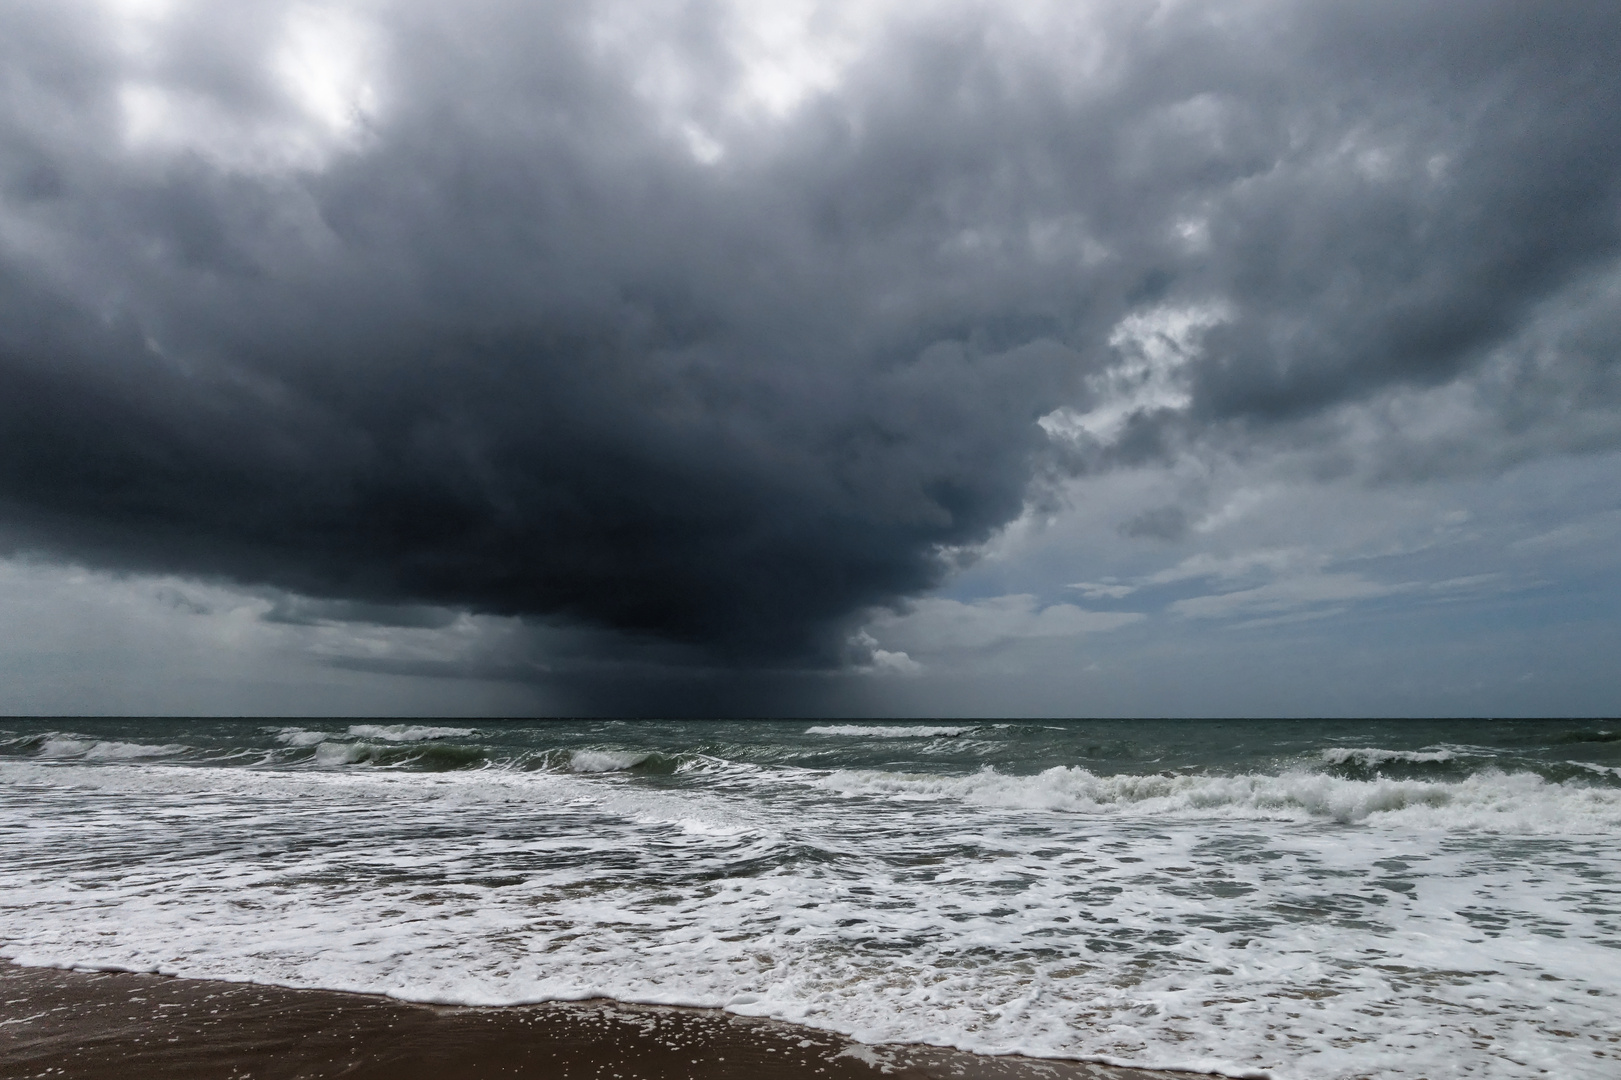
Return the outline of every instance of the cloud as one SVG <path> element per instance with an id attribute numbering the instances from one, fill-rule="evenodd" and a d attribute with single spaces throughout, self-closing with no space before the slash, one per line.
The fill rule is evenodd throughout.
<path id="1" fill-rule="evenodd" d="M 275 597 L 271 607 L 260 617 L 267 622 L 311 626 L 320 626 L 338 623 L 363 623 L 376 626 L 440 629 L 453 625 L 459 617 L 456 612 L 442 608 L 369 604 L 338 600 L 321 600 L 283 594 Z"/>
<path id="2" fill-rule="evenodd" d="M 928 655 L 951 651 L 984 651 L 1010 642 L 1040 638 L 1065 638 L 1111 631 L 1143 620 L 1145 616 L 1135 612 L 1096 612 L 1066 603 L 1042 605 L 1036 595 L 1012 594 L 965 603 L 943 598 L 925 598 L 914 603 L 904 614 L 884 614 L 872 620 L 862 634 L 908 654 Z"/>
<path id="3" fill-rule="evenodd" d="M 1186 512 L 1182 507 L 1171 505 L 1144 510 L 1121 525 L 1120 530 L 1123 535 L 1134 538 L 1151 538 L 1174 542 L 1187 536 L 1189 525 Z"/>
<path id="4" fill-rule="evenodd" d="M 1064 587 L 1077 590 L 1084 596 L 1089 599 L 1105 598 L 1110 599 L 1120 599 L 1136 591 L 1138 586 L 1129 584 L 1107 583 L 1077 582 Z"/>
<path id="5" fill-rule="evenodd" d="M 0 709 L 12 714 L 290 715 L 360 713 L 526 715 L 561 704 L 538 687 L 533 632 L 514 620 L 462 615 L 444 626 L 417 613 L 370 612 L 389 623 L 343 620 L 329 607 L 321 620 L 289 621 L 267 617 L 279 606 L 301 607 L 299 599 L 171 577 L 104 573 L 66 566 L 0 558 Z"/>
<path id="6" fill-rule="evenodd" d="M 1425 594 L 1440 595 L 1476 594 L 1503 586 L 1503 575 L 1495 572 L 1456 577 L 1434 582 L 1380 582 L 1360 573 L 1291 564 L 1296 560 L 1278 557 L 1280 553 L 1259 553 L 1252 557 L 1235 559 L 1209 571 L 1211 576 L 1233 577 L 1245 571 L 1266 570 L 1277 574 L 1276 578 L 1252 587 L 1183 598 L 1168 604 L 1168 612 L 1188 619 L 1214 619 L 1249 618 L 1245 625 L 1266 625 L 1341 614 L 1349 610 L 1352 604 L 1403 595 Z"/>
<path id="7" fill-rule="evenodd" d="M 914 660 L 904 651 L 883 649 L 877 639 L 865 630 L 861 630 L 853 637 L 850 643 L 857 670 L 880 675 L 898 674 L 915 675 L 923 671 L 923 665 Z"/>
<path id="8" fill-rule="evenodd" d="M 1263 572 L 1276 574 L 1303 569 L 1317 570 L 1326 562 L 1326 555 L 1301 547 L 1255 549 L 1227 555 L 1200 552 L 1145 578 L 1143 584 L 1166 585 L 1202 578 L 1235 579 Z"/>
<path id="9" fill-rule="evenodd" d="M 838 665 L 867 612 L 923 595 L 1064 478 L 1209 454 L 1302 453 L 1324 477 L 1356 469 L 1387 483 L 1621 445 L 1615 281 L 1621 250 L 1621 70 L 1612 62 L 1621 19 L 1604 5 L 1485 3 L 980 4 L 799 6 L 473 3 L 452 6 L 288 3 L 71 5 L 21 0 L 0 14 L 0 522 L 7 551 L 281 590 L 316 602 L 524 618 L 612 659 L 656 654 L 675 667 L 777 671 Z M 945 649 L 1106 628 L 1124 616 L 1007 597 L 988 606 L 928 600 L 897 618 Z M 1256 612 L 1369 585 L 1325 572 L 1224 604 Z M 1181 542 L 1192 519 L 1167 510 L 1129 520 L 1127 534 Z"/>
<path id="10" fill-rule="evenodd" d="M 1065 406 L 1041 418 L 1040 424 L 1052 437 L 1074 441 L 1091 440 L 1104 445 L 1116 444 L 1134 421 L 1187 411 L 1193 401 L 1185 370 L 1199 358 L 1204 332 L 1230 318 L 1223 304 L 1208 303 L 1183 307 L 1163 306 L 1127 316 L 1112 329 L 1106 341 L 1116 360 L 1086 380 L 1094 404 L 1084 411 Z"/>
<path id="11" fill-rule="evenodd" d="M 1188 598 L 1173 602 L 1168 609 L 1175 614 L 1190 618 L 1229 618 L 1240 615 L 1273 614 L 1313 605 L 1374 599 L 1409 590 L 1411 585 L 1384 585 L 1351 573 L 1318 573 L 1282 578 L 1252 588 Z"/>

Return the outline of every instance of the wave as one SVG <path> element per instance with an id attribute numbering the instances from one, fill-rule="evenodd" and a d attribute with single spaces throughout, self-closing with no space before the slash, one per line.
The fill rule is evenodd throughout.
<path id="1" fill-rule="evenodd" d="M 1621 779 L 1621 767 L 1606 766 L 1571 760 L 1565 764 L 1597 775 Z"/>
<path id="2" fill-rule="evenodd" d="M 362 739 L 373 739 L 397 743 L 431 741 L 455 738 L 468 738 L 477 734 L 476 729 L 453 727 L 397 724 L 388 725 L 358 724 L 348 726 L 348 734 Z"/>
<path id="3" fill-rule="evenodd" d="M 836 725 L 816 725 L 807 728 L 804 733 L 810 735 L 876 738 L 927 738 L 954 737 L 983 729 L 984 725 L 950 726 L 913 725 L 908 726 L 840 724 Z"/>
<path id="4" fill-rule="evenodd" d="M 391 768 L 206 769 L 160 761 L 116 769 L 72 761 L 8 761 L 0 771 L 0 811 L 29 824 L 0 868 L 0 898 L 13 897 L 0 955 L 20 962 L 103 966 L 336 988 L 477 1005 L 587 997 L 714 1006 L 836 1029 L 876 1043 L 914 1041 L 1160 1067 L 1268 1068 L 1294 1076 L 1439 1076 L 1460 1054 L 1481 1059 L 1480 1077 L 1527 1075 L 1479 1052 L 1469 1025 L 1491 1009 L 1506 1053 L 1533 1046 L 1552 1075 L 1581 1077 L 1587 1051 L 1545 1031 L 1553 1025 L 1607 1037 L 1621 980 L 1590 957 L 1614 942 L 1603 891 L 1615 880 L 1621 789 L 1494 770 L 1459 781 L 1355 780 L 1322 772 L 1103 775 L 1070 766 L 1024 776 L 987 769 L 957 777 L 755 764 L 695 754 L 666 756 L 604 742 L 587 749 L 548 748 L 545 768 L 492 766 L 437 773 Z M 324 753 L 380 763 L 472 749 L 441 741 L 399 744 L 337 736 L 295 753 L 301 763 Z M 626 782 L 623 776 L 677 764 L 694 784 Z M 252 848 L 220 845 L 219 837 L 252 831 Z M 1511 834 L 1504 839 L 1456 835 L 1471 828 Z M 1556 834 L 1528 845 L 1515 830 Z"/>
<path id="5" fill-rule="evenodd" d="M 1449 750 L 1425 751 L 1403 751 L 1372 748 L 1332 748 L 1321 751 L 1321 758 L 1329 764 L 1345 764 L 1354 762 L 1365 765 L 1375 765 L 1387 762 L 1420 763 L 1439 763 L 1452 761 L 1458 756 Z"/>
<path id="6" fill-rule="evenodd" d="M 348 739 L 370 740 L 388 743 L 414 743 L 473 737 L 478 734 L 476 729 L 467 728 L 405 724 L 352 724 L 343 733 L 288 727 L 273 729 L 276 741 L 293 748 L 302 748 Z"/>
<path id="7" fill-rule="evenodd" d="M 276 741 L 292 750 L 314 750 L 313 763 L 326 767 L 364 764 L 416 768 L 431 772 L 471 767 L 487 763 L 487 749 L 476 745 L 454 744 L 444 741 L 476 735 L 476 729 L 402 724 L 385 725 L 357 724 L 348 726 L 344 733 L 287 727 L 272 730 Z"/>
<path id="8" fill-rule="evenodd" d="M 51 759 L 74 759 L 94 761 L 133 760 L 176 755 L 189 749 L 181 744 L 152 745 L 111 740 L 100 740 L 84 737 L 58 735 L 45 737 L 38 743 L 37 752 L 39 757 Z"/>
<path id="9" fill-rule="evenodd" d="M 989 768 L 961 777 L 841 769 L 812 782 L 847 796 L 954 802 L 988 808 L 1050 811 L 1152 819 L 1207 817 L 1384 824 L 1469 831 L 1543 834 L 1609 832 L 1621 826 L 1621 790 L 1576 782 L 1550 782 L 1533 773 L 1485 771 L 1454 781 L 1352 779 L 1304 771 L 1228 776 L 1161 774 L 1097 775 L 1083 768 L 1059 766 L 1031 776 L 1006 775 Z"/>
<path id="10" fill-rule="evenodd" d="M 285 727 L 277 730 L 275 734 L 276 741 L 293 748 L 304 748 L 317 745 L 338 737 L 334 732 L 314 731 L 293 727 Z"/>
<path id="11" fill-rule="evenodd" d="M 579 773 L 597 773 L 621 771 L 631 769 L 648 760 L 652 754 L 618 751 L 586 750 L 575 750 L 569 757 L 568 770 Z"/>
<path id="12" fill-rule="evenodd" d="M 403 767 L 432 772 L 470 768 L 484 764 L 489 758 L 483 747 L 441 743 L 409 744 L 356 742 L 322 742 L 315 747 L 315 763 L 324 766 L 365 764 L 381 766 Z"/>
<path id="13" fill-rule="evenodd" d="M 1621 732 L 1607 729 L 1584 729 L 1561 735 L 1556 741 L 1563 743 L 1608 743 L 1621 741 Z"/>

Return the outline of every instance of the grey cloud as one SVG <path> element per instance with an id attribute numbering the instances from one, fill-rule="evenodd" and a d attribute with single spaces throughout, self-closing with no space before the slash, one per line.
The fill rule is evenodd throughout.
<path id="1" fill-rule="evenodd" d="M 369 604 L 343 600 L 323 600 L 283 594 L 275 597 L 271 608 L 260 617 L 266 622 L 305 626 L 315 626 L 329 623 L 358 622 L 375 626 L 422 629 L 443 629 L 456 621 L 456 612 L 447 609 L 415 605 L 393 605 Z"/>
<path id="2" fill-rule="evenodd" d="M 275 77 L 290 7 L 180 5 L 132 46 L 90 8 L 19 2 L 0 17 L 0 261 L 0 510 L 12 549 L 277 587 L 343 605 L 465 609 L 596 628 L 696 671 L 837 664 L 860 613 L 922 593 L 1064 471 L 1152 459 L 1218 428 L 1254 440 L 1396 387 L 1436 387 L 1478 371 L 1551 309 L 1574 319 L 1489 409 L 1506 426 L 1558 423 L 1539 405 L 1580 386 L 1615 392 L 1613 334 L 1578 294 L 1621 255 L 1621 96 L 1615 58 L 1621 17 L 1594 3 L 1233 4 L 1043 10 L 1032 25 L 992 7 L 949 7 L 893 20 L 834 82 L 775 114 L 738 101 L 741 73 L 725 5 L 692 4 L 646 32 L 613 28 L 645 15 L 636 5 L 420 4 L 304 28 L 320 42 L 350 42 L 376 104 L 345 83 L 336 113 Z M 1095 409 L 1114 329 L 1133 311 L 1218 301 L 1226 308 L 1182 373 L 1188 400 L 1131 415 L 1112 449 L 1093 454 L 1051 439 L 1036 421 L 1060 408 Z M 1126 526 L 1148 536 L 1175 532 L 1168 517 Z"/>
<path id="3" fill-rule="evenodd" d="M 1189 524 L 1186 511 L 1181 506 L 1169 505 L 1143 511 L 1121 525 L 1120 530 L 1123 535 L 1133 538 L 1150 538 L 1173 542 L 1183 539 L 1188 534 Z"/>
<path id="4" fill-rule="evenodd" d="M 957 651 L 982 651 L 1001 644 L 1031 638 L 1066 637 L 1108 632 L 1143 620 L 1141 613 L 1092 611 L 1064 602 L 1044 606 L 1031 594 L 1011 594 L 967 603 L 941 598 L 930 598 L 916 602 L 906 613 L 885 615 L 869 625 L 883 644 L 896 646 L 911 656 Z"/>

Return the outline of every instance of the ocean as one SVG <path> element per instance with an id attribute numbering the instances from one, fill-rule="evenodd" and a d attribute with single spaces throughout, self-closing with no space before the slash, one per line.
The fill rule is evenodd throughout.
<path id="1" fill-rule="evenodd" d="M 486 1005 L 587 998 L 714 1007 L 838 1031 L 860 1039 L 1279 1078 L 1621 1077 L 1621 723 L 1590 721 L 427 721 L 123 719 L 0 720 L 0 956 L 18 964 L 133 971 L 385 994 L 413 1001 Z"/>

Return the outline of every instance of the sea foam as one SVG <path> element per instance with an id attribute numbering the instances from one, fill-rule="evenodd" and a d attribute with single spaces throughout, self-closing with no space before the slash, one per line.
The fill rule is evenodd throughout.
<path id="1" fill-rule="evenodd" d="M 957 802 L 977 806 L 1156 819 L 1212 818 L 1309 821 L 1325 819 L 1344 824 L 1365 822 L 1413 827 L 1566 835 L 1608 833 L 1621 827 L 1621 789 L 1550 783 L 1535 774 L 1483 771 L 1457 781 L 1354 780 L 1300 770 L 1282 773 L 1227 776 L 1160 774 L 1097 775 L 1081 767 L 1054 767 L 1033 776 L 1007 775 L 988 768 L 967 776 L 918 775 L 873 770 L 832 772 L 814 782 L 840 794 L 912 801 Z"/>
<path id="2" fill-rule="evenodd" d="M 44 739 L 37 748 L 39 756 L 45 758 L 78 758 L 94 761 L 121 761 L 168 756 L 181 753 L 188 748 L 179 744 L 152 745 L 72 736 L 57 736 Z"/>
<path id="3" fill-rule="evenodd" d="M 957 774 L 766 764 L 688 753 L 689 769 L 647 771 L 652 749 L 606 739 L 599 725 L 552 753 L 547 768 L 489 767 L 433 772 L 300 758 L 285 766 L 220 767 L 138 758 L 93 760 L 81 754 L 0 757 L 0 822 L 11 839 L 0 869 L 0 955 L 24 963 L 96 966 L 381 993 L 422 1001 L 486 1004 L 591 997 L 716 1007 L 836 1029 L 868 1042 L 900 1041 L 1305 1080 L 1418 1079 L 1469 1070 L 1485 1080 L 1612 1077 L 1621 1071 L 1621 966 L 1594 961 L 1621 950 L 1614 898 L 1621 889 L 1621 785 L 1595 771 L 1583 782 L 1485 766 L 1457 779 L 1346 778 L 1316 750 L 1279 770 L 1110 772 L 1071 765 L 1024 773 L 987 768 Z M 385 745 L 347 732 L 313 744 L 343 755 Z"/>
<path id="4" fill-rule="evenodd" d="M 406 743 L 470 737 L 476 735 L 476 729 L 458 727 L 394 724 L 388 725 L 358 724 L 348 726 L 348 734 L 363 739 L 370 739 L 396 743 Z"/>
<path id="5" fill-rule="evenodd" d="M 957 726 L 923 725 L 879 725 L 837 724 L 833 725 L 814 725 L 805 729 L 806 734 L 828 736 L 863 738 L 931 738 L 959 736 L 978 730 L 981 725 Z"/>

